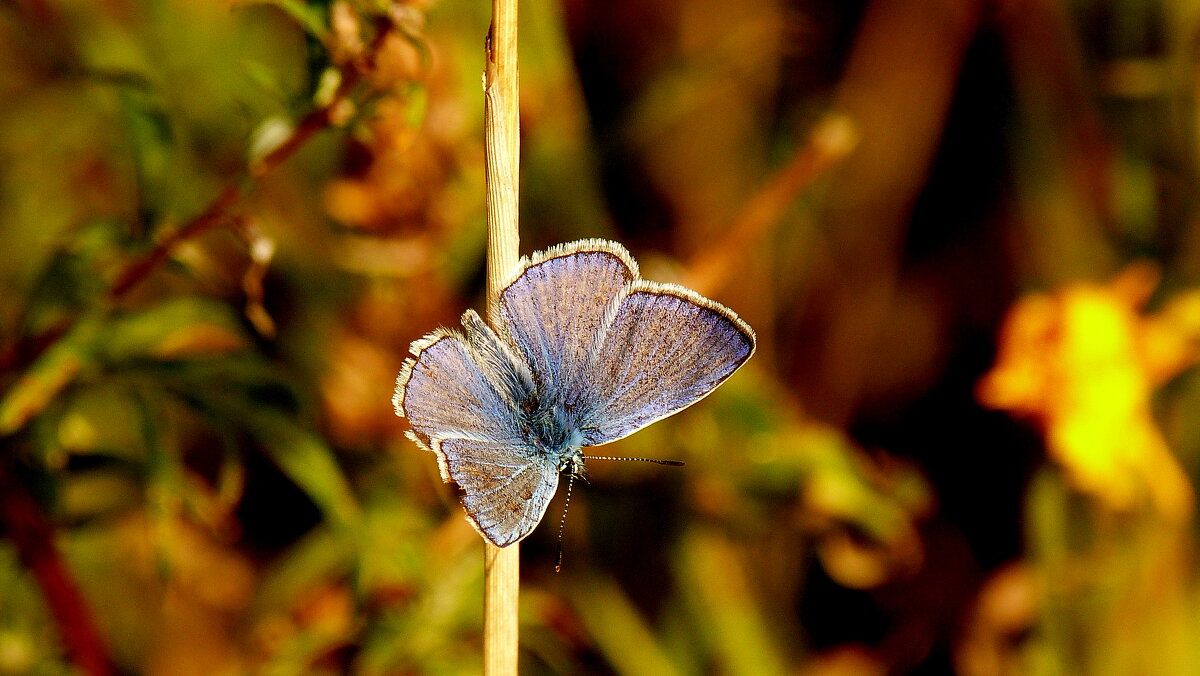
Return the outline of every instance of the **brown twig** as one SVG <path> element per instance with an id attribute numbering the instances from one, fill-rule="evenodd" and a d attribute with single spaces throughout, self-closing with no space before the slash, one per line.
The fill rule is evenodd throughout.
<path id="1" fill-rule="evenodd" d="M 167 235 L 145 256 L 127 266 L 110 289 L 109 299 L 118 299 L 147 277 L 149 273 L 168 258 L 173 250 L 183 241 L 197 236 L 220 222 L 231 208 L 239 202 L 244 195 L 239 183 L 232 183 L 223 189 L 207 208 L 180 228 Z"/>
<path id="2" fill-rule="evenodd" d="M 63 646 L 74 663 L 88 676 L 105 676 L 114 673 L 107 651 L 80 592 L 62 559 L 53 537 L 53 527 L 44 516 L 36 500 L 16 477 L 9 456 L 12 451 L 6 450 L 0 457 L 0 517 L 7 529 L 5 534 L 14 544 L 22 564 L 32 573 L 58 629 Z"/>
<path id="3" fill-rule="evenodd" d="M 750 258 L 748 250 L 778 222 L 795 199 L 817 179 L 854 149 L 857 139 L 852 122 L 845 115 L 831 114 L 816 125 L 808 142 L 799 148 L 786 165 L 779 169 L 741 209 L 732 225 L 719 243 L 705 248 L 687 267 L 688 274 L 684 284 L 704 295 L 713 295 L 727 282 L 737 266 Z"/>
<path id="4" fill-rule="evenodd" d="M 118 299 L 147 277 L 152 270 L 165 261 L 180 243 L 203 233 L 224 220 L 232 209 L 242 200 L 253 184 L 270 173 L 306 144 L 313 136 L 331 125 L 364 75 L 373 68 L 375 57 L 390 31 L 391 22 L 384 22 L 378 25 L 374 40 L 362 59 L 349 63 L 341 68 L 341 81 L 336 91 L 327 103 L 309 112 L 283 141 L 263 157 L 248 168 L 248 177 L 240 177 L 230 181 L 206 208 L 181 227 L 163 238 L 151 252 L 128 266 L 109 290 L 110 299 Z"/>
<path id="5" fill-rule="evenodd" d="M 518 261 L 519 133 L 517 38 L 517 0 L 492 0 L 492 21 L 486 43 L 485 98 L 485 159 L 488 244 L 488 303 L 495 302 L 503 283 Z M 517 673 L 518 641 L 519 544 L 499 548 L 485 541 L 484 654 L 484 672 L 486 676 L 509 676 Z"/>

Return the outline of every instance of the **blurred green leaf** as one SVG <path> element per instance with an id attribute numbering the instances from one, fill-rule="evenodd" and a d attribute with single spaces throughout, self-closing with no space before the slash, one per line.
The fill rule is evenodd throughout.
<path id="1" fill-rule="evenodd" d="M 210 356 L 244 348 L 247 342 L 238 317 L 228 305 L 211 299 L 185 296 L 171 298 L 147 309 L 119 315 L 106 324 L 102 355 L 110 364 L 139 359 L 169 360 L 195 356 Z"/>
<path id="2" fill-rule="evenodd" d="M 787 672 L 786 665 L 792 662 L 791 656 L 781 651 L 761 610 L 763 604 L 756 598 L 744 565 L 739 559 L 741 552 L 730 542 L 716 533 L 696 526 L 682 543 L 678 571 L 693 618 L 703 626 L 705 639 L 711 646 L 718 671 L 735 676 L 782 674 Z"/>
<path id="3" fill-rule="evenodd" d="M 278 373 L 257 357 L 235 354 L 217 359 L 191 360 L 153 365 L 146 373 L 154 375 L 179 397 L 215 419 L 245 430 L 273 462 L 310 497 L 331 523 L 343 527 L 351 527 L 357 524 L 360 511 L 352 490 L 329 445 L 317 434 L 298 423 L 294 397 L 289 385 L 281 380 Z"/>
<path id="4" fill-rule="evenodd" d="M 227 509 L 231 509 L 241 498 L 244 492 L 246 476 L 245 472 L 234 436 L 230 430 L 224 429 L 215 430 L 219 434 L 222 447 L 220 467 L 215 488 L 215 499 Z"/>
<path id="5" fill-rule="evenodd" d="M 413 671 L 417 673 L 482 673 L 481 649 L 483 558 L 474 551 L 469 550 L 447 560 L 429 559 L 425 567 L 425 575 L 416 591 L 418 595 L 411 603 L 382 614 L 364 639 L 364 652 L 358 663 L 365 675 L 375 676 Z"/>
<path id="6" fill-rule="evenodd" d="M 681 673 L 657 641 L 655 629 L 647 624 L 625 593 L 615 581 L 599 574 L 591 574 L 575 581 L 567 587 L 575 609 L 591 636 L 597 641 L 602 652 L 618 673 L 629 675 L 652 674 L 668 676 Z"/>
<path id="7" fill-rule="evenodd" d="M 0 629 L 0 674 L 69 674 L 69 667 L 60 652 L 60 643 L 43 601 L 31 576 L 22 566 L 12 546 L 7 542 L 0 542 Z"/>
<path id="8" fill-rule="evenodd" d="M 56 511 L 59 518 L 68 523 L 79 524 L 90 524 L 124 515 L 140 507 L 144 498 L 142 478 L 136 468 L 118 463 L 108 463 L 90 469 L 60 473 L 56 480 Z"/>
<path id="9" fill-rule="evenodd" d="M 333 580 L 344 578 L 353 568 L 356 541 L 345 532 L 326 528 L 317 528 L 304 536 L 289 549 L 288 554 L 266 570 L 262 582 L 258 587 L 255 601 L 257 613 L 286 613 L 293 602 L 307 591 Z"/>
<path id="10" fill-rule="evenodd" d="M 326 3 L 315 2 L 311 3 L 300 0 L 246 0 L 247 5 L 267 5 L 276 7 L 290 17 L 308 33 L 322 41 L 328 38 L 328 23 Z"/>
<path id="11" fill-rule="evenodd" d="M 140 409 L 127 384 L 110 381 L 101 381 L 79 386 L 64 395 L 38 419 L 36 437 L 46 453 L 77 454 L 103 454 L 133 463 L 144 461 L 146 449 L 140 423 Z M 49 462 L 50 467 L 65 463 L 65 458 L 60 462 Z"/>
<path id="12" fill-rule="evenodd" d="M 281 74 L 270 66 L 260 61 L 247 59 L 242 62 L 247 77 L 253 83 L 274 99 L 281 102 L 287 101 L 289 95 L 285 88 L 285 84 L 281 81 Z"/>
<path id="13" fill-rule="evenodd" d="M 80 321 L 40 356 L 6 393 L 0 401 L 0 436 L 11 434 L 21 429 L 35 416 L 42 412 L 45 408 L 76 376 L 83 368 L 94 361 L 96 344 L 102 333 L 104 327 L 96 318 L 91 317 Z"/>
<path id="14" fill-rule="evenodd" d="M 138 398 L 140 419 L 147 460 L 145 493 L 150 522 L 155 534 L 153 539 L 159 575 L 165 579 L 169 576 L 173 556 L 178 544 L 175 529 L 185 491 L 184 482 L 185 469 L 182 462 L 177 434 L 171 429 L 160 401 L 140 392 Z"/>
<path id="15" fill-rule="evenodd" d="M 128 131 L 137 186 L 138 219 L 143 233 L 149 232 L 167 206 L 164 201 L 168 198 L 167 182 L 172 178 L 169 170 L 174 141 L 170 119 L 161 101 L 155 101 L 145 90 L 123 87 L 119 90 L 118 97 Z"/>
<path id="16" fill-rule="evenodd" d="M 351 488 L 335 459 L 332 450 L 320 437 L 298 425 L 295 421 L 281 413 L 265 407 L 251 405 L 248 409 L 236 414 L 247 426 L 249 432 L 284 473 L 310 496 L 331 522 L 342 527 L 356 526 L 360 512 Z"/>
<path id="17" fill-rule="evenodd" d="M 108 290 L 107 274 L 122 265 L 128 255 L 124 224 L 109 219 L 95 219 L 74 230 L 68 242 L 58 244 L 46 259 L 44 266 L 34 280 L 26 298 L 26 325 L 20 328 L 28 335 L 41 335 L 54 331 L 81 313 L 94 310 Z"/>
<path id="18" fill-rule="evenodd" d="M 363 499 L 365 503 L 359 546 L 359 560 L 356 575 L 356 584 L 362 594 L 366 594 L 375 589 L 403 588 L 416 583 L 428 571 L 429 561 L 437 557 L 441 552 L 431 551 L 429 540 L 435 524 L 430 515 L 402 491 L 397 490 L 392 476 L 384 475 L 376 479 Z"/>

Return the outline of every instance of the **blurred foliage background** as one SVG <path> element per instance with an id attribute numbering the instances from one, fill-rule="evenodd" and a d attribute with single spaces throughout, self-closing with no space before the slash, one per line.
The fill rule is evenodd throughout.
<path id="1" fill-rule="evenodd" d="M 566 0 L 526 0 L 521 6 L 523 251 L 593 235 L 625 242 L 652 280 L 682 282 L 733 307 L 759 332 L 760 354 L 706 402 L 614 445 L 612 454 L 686 460 L 686 469 L 595 462 L 566 523 L 564 572 L 554 574 L 554 528 L 541 528 L 523 544 L 522 667 L 525 674 L 1200 674 L 1194 478 L 1199 469 L 1200 230 L 1198 204 L 1200 0 Z M 11 0 L 0 12 L 0 674 L 475 674 L 480 668 L 482 549 L 432 458 L 404 439 L 389 396 L 409 342 L 483 301 L 482 74 L 488 3 L 460 0 Z"/>

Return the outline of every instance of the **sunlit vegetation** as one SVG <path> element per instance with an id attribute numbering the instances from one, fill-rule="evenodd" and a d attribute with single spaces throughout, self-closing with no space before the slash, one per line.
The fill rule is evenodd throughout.
<path id="1" fill-rule="evenodd" d="M 522 251 L 589 236 L 622 241 L 652 279 L 684 283 L 738 311 L 758 332 L 759 354 L 707 400 L 606 449 L 616 455 L 686 460 L 686 468 L 595 462 L 571 501 L 563 572 L 555 574 L 555 528 L 544 525 L 522 544 L 521 659 L 523 674 L 891 674 L 1180 675 L 1200 673 L 1194 477 L 1200 469 L 1200 247 L 1196 96 L 1200 0 L 1076 2 L 529 0 L 521 6 Z M 488 3 L 463 0 L 14 0 L 0 13 L 0 674 L 476 674 L 481 667 L 482 546 L 431 456 L 405 439 L 390 396 L 410 341 L 484 303 L 483 70 Z"/>

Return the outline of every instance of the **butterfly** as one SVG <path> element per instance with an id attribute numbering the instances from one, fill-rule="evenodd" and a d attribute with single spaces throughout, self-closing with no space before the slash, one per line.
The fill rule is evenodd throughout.
<path id="1" fill-rule="evenodd" d="M 489 302 L 488 324 L 472 309 L 461 315 L 462 332 L 440 328 L 413 343 L 397 379 L 393 403 L 396 413 L 412 426 L 407 435 L 419 446 L 436 454 L 442 480 L 459 485 L 467 518 L 483 537 L 501 548 L 525 538 L 542 519 L 562 476 L 583 476 L 585 449 L 615 441 L 693 404 L 709 394 L 752 356 L 756 343 L 754 331 L 731 310 L 684 287 L 641 280 L 636 262 L 622 246 L 607 240 L 589 239 L 556 246 L 521 259 L 514 275 Z"/>

